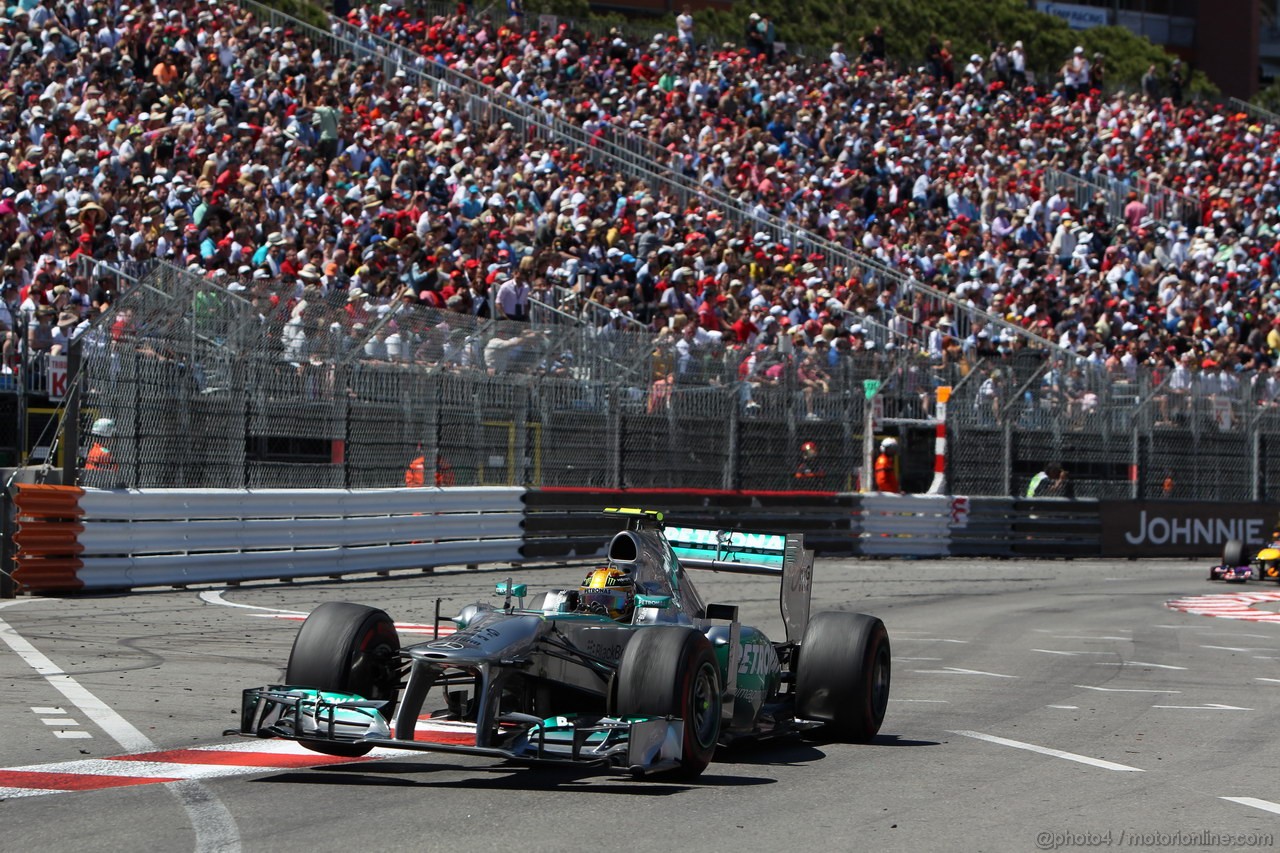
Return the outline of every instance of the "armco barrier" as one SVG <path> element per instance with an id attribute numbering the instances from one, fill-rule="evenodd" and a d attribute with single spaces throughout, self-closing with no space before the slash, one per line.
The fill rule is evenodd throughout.
<path id="1" fill-rule="evenodd" d="M 80 589 L 123 589 L 144 586 L 297 578 L 518 560 L 522 540 L 523 488 L 344 490 L 150 490 L 145 492 L 70 490 L 56 502 L 51 491 L 36 491 L 23 503 L 26 486 L 18 491 L 19 520 L 32 533 L 17 536 L 19 570 L 15 576 L 25 589 L 35 592 Z M 58 561 L 57 567 L 45 567 L 40 561 Z M 44 514 L 31 520 L 35 505 Z M 66 523 L 79 516 L 81 524 Z"/>
<path id="2" fill-rule="evenodd" d="M 616 519 L 600 516 L 601 507 L 623 505 L 664 511 L 669 522 L 701 528 L 804 534 L 806 546 L 824 556 L 931 557 L 960 556 L 1048 558 L 1098 556 L 1101 552 L 1097 501 L 1054 499 L 1029 500 L 979 499 L 955 496 L 831 493 L 726 492 L 710 490 L 623 490 L 562 488 L 529 490 L 526 496 L 525 542 L 521 550 L 526 558 L 588 557 L 600 553 L 618 525 Z"/>
<path id="3" fill-rule="evenodd" d="M 858 503 L 861 510 L 858 529 L 861 537 L 860 553 L 869 556 L 892 556 L 937 557 L 949 554 L 952 501 L 951 496 L 903 495 L 873 493 L 860 496 Z"/>
<path id="4" fill-rule="evenodd" d="M 1101 555 L 1101 524 L 1098 501 L 1093 500 L 1041 499 L 967 498 L 961 510 L 956 512 L 950 527 L 949 553 L 954 556 L 1015 557 L 1093 557 Z"/>
<path id="5" fill-rule="evenodd" d="M 616 490 L 588 488 L 541 488 L 526 491 L 525 542 L 521 550 L 526 558 L 588 557 L 600 553 L 618 527 L 618 519 L 602 516 L 600 510 L 607 506 L 630 506 L 663 511 L 670 522 L 701 528 L 804 533 L 806 546 L 824 554 L 851 555 L 859 553 L 854 521 L 859 495 L 830 492 L 793 492 L 654 489 Z"/>
<path id="6" fill-rule="evenodd" d="M 1100 556 L 1102 552 L 1099 503 L 1089 500 L 968 498 L 957 496 L 651 489 L 647 490 L 483 488 L 348 490 L 179 490 L 107 491 L 25 484 L 17 487 L 16 582 L 30 592 L 58 592 L 332 576 L 353 573 L 533 559 L 583 559 L 600 555 L 619 522 L 600 513 L 606 506 L 636 506 L 664 511 L 669 523 L 702 529 L 804 534 L 806 546 L 827 556 L 916 557 L 970 556 L 1039 558 Z"/>

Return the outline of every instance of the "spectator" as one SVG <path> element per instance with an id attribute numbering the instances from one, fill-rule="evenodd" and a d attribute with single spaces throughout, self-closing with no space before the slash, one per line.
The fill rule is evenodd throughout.
<path id="1" fill-rule="evenodd" d="M 1027 59 L 1022 40 L 1016 40 L 1009 52 L 1010 82 L 1015 89 L 1020 90 L 1027 86 Z"/>
<path id="2" fill-rule="evenodd" d="M 1066 471 L 1057 463 L 1050 463 L 1044 470 L 1036 474 L 1029 483 L 1026 493 L 1026 498 L 1041 497 L 1070 497 Z"/>
<path id="3" fill-rule="evenodd" d="M 1150 102 L 1158 102 L 1161 96 L 1161 83 L 1159 74 L 1156 66 L 1153 62 L 1141 78 L 1141 89 Z"/>
<path id="4" fill-rule="evenodd" d="M 1085 49 L 1081 46 L 1076 46 L 1073 51 L 1073 55 L 1067 60 L 1061 71 L 1065 95 L 1068 101 L 1073 101 L 1088 91 L 1090 84 L 1090 64 L 1085 55 Z"/>
<path id="5" fill-rule="evenodd" d="M 695 46 L 694 33 L 694 20 L 689 6 L 687 4 L 682 7 L 681 13 L 676 18 L 677 35 L 680 45 L 687 50 L 693 50 Z"/>

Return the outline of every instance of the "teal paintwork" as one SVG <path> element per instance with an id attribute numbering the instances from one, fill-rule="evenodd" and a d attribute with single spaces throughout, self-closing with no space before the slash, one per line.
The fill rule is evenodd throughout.
<path id="1" fill-rule="evenodd" d="M 741 658 L 738 666 L 732 729 L 752 729 L 762 705 L 779 690 L 782 676 L 781 666 L 771 641 L 757 628 L 743 625 L 740 629 Z M 729 630 L 727 626 L 715 625 L 706 634 L 711 641 L 724 678 L 728 679 Z"/>

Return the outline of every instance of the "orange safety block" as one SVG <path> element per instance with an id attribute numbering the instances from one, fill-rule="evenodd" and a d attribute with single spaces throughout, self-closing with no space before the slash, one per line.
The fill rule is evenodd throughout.
<path id="1" fill-rule="evenodd" d="M 72 519 L 82 517 L 85 511 L 79 506 L 79 499 L 85 493 L 80 487 L 39 484 L 19 484 L 14 499 L 18 515 L 38 518 L 55 519 Z"/>
<path id="2" fill-rule="evenodd" d="M 78 536 L 85 530 L 84 525 L 78 522 L 56 521 L 46 521 L 35 519 L 21 521 L 14 537 L 19 559 L 26 557 L 68 556 L 83 553 L 83 546 L 78 540 Z"/>
<path id="3" fill-rule="evenodd" d="M 77 555 L 84 550 L 78 539 L 84 528 L 77 520 L 85 514 L 78 501 L 85 491 L 77 487 L 40 484 L 18 484 L 14 498 L 18 523 L 13 539 L 15 550 L 13 579 L 20 588 L 33 592 L 57 592 L 81 590 L 84 585 L 77 575 L 83 564 Z"/>
<path id="4" fill-rule="evenodd" d="M 78 572 L 84 565 L 78 557 L 24 557 L 20 555 L 17 559 L 18 566 L 13 575 L 14 581 L 22 589 L 37 593 L 43 592 L 76 591 L 82 589 L 84 585 L 78 576 Z"/>

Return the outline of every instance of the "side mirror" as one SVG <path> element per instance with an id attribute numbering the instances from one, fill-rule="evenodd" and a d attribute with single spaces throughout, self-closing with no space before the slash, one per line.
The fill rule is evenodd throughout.
<path id="1" fill-rule="evenodd" d="M 637 607 L 646 607 L 664 610 L 671 608 L 672 599 L 671 596 L 661 595 L 637 595 L 635 599 L 635 603 Z"/>

